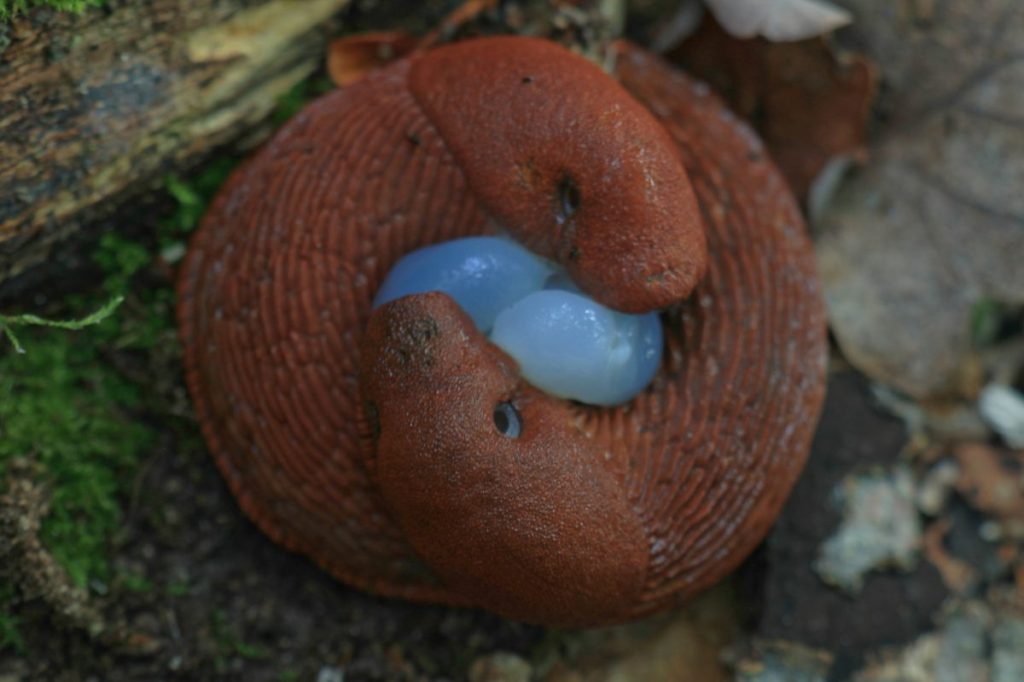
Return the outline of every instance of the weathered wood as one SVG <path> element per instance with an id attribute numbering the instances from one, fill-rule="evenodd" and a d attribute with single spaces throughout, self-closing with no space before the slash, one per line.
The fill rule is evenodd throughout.
<path id="1" fill-rule="evenodd" d="M 137 190 L 149 186 L 167 170 L 201 157 L 206 150 L 233 139 L 268 117 L 277 97 L 315 69 L 323 57 L 326 38 L 338 25 L 337 16 L 350 0 L 202 0 L 114 0 L 105 7 L 77 16 L 41 9 L 0 28 L 0 283 L 46 258 L 54 242 Z"/>

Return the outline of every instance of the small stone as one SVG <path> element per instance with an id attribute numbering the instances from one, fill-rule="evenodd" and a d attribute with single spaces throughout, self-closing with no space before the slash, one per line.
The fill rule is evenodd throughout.
<path id="1" fill-rule="evenodd" d="M 979 601 L 956 603 L 942 628 L 921 636 L 917 640 L 898 650 L 886 649 L 875 656 L 868 656 L 874 661 L 853 676 L 853 682 L 950 682 L 994 680 L 990 675 L 989 642 L 993 620 L 990 607 Z"/>
<path id="2" fill-rule="evenodd" d="M 328 666 L 323 666 L 318 672 L 316 682 L 344 682 L 344 671 L 339 668 Z"/>
<path id="3" fill-rule="evenodd" d="M 471 666 L 469 672 L 469 682 L 529 682 L 533 672 L 532 667 L 527 661 L 516 655 L 502 652 L 498 652 L 476 659 Z"/>
<path id="4" fill-rule="evenodd" d="M 1008 617 L 998 622 L 992 635 L 992 682 L 1017 682 L 1024 679 L 1024 618 L 1018 617 Z"/>
<path id="5" fill-rule="evenodd" d="M 1012 388 L 1002 385 L 993 383 L 985 387 L 982 391 L 978 401 L 978 409 L 982 416 L 1011 448 L 1024 448 L 1024 394 Z"/>
<path id="6" fill-rule="evenodd" d="M 925 476 L 919 485 L 917 497 L 917 504 L 920 511 L 929 516 L 936 516 L 944 509 L 958 479 L 960 474 L 959 469 L 954 461 L 944 460 L 931 469 Z"/>
<path id="7" fill-rule="evenodd" d="M 843 480 L 837 491 L 837 496 L 843 507 L 843 520 L 838 531 L 822 545 L 814 568 L 822 579 L 851 593 L 857 593 L 861 589 L 865 575 L 872 570 L 894 567 L 910 570 L 915 566 L 922 543 L 922 526 L 915 503 L 915 486 L 911 473 L 906 467 L 898 466 L 892 471 L 850 476 Z"/>
<path id="8" fill-rule="evenodd" d="M 747 645 L 742 653 L 732 652 L 728 655 L 735 670 L 735 682 L 826 682 L 833 659 L 831 654 L 795 643 L 784 641 L 771 641 L 755 640 Z"/>

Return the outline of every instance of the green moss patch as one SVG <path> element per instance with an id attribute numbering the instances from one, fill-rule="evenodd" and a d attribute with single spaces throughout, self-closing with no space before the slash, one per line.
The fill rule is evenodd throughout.
<path id="1" fill-rule="evenodd" d="M 153 411 L 157 387 L 145 377 L 128 377 L 118 370 L 117 356 L 135 356 L 135 366 L 146 366 L 145 373 L 166 374 L 164 382 L 177 383 L 177 344 L 173 321 L 174 292 L 168 281 L 145 287 L 147 272 L 166 248 L 183 249 L 183 236 L 193 229 L 213 192 L 234 163 L 215 164 L 189 181 L 168 179 L 168 189 L 178 206 L 143 243 L 108 231 L 96 244 L 91 257 L 104 274 L 97 290 L 68 298 L 59 314 L 72 319 L 54 320 L 33 315 L 0 315 L 0 426 L 0 475 L 13 457 L 27 457 L 39 464 L 40 476 L 51 496 L 50 510 L 40 529 L 43 543 L 79 587 L 112 583 L 110 540 L 121 527 L 124 501 L 140 461 L 155 441 L 156 431 L 143 418 Z M 0 583 L 0 648 L 22 649 L 17 617 L 7 606 L 16 596 L 12 586 Z M 120 586 L 131 591 L 144 584 L 145 575 Z"/>
<path id="2" fill-rule="evenodd" d="M 83 11 L 88 7 L 96 7 L 104 5 L 107 0 L 0 0 L 0 21 L 7 20 L 14 16 L 25 12 L 34 7 L 41 6 L 47 6 L 57 10 L 78 13 Z"/>
<path id="3" fill-rule="evenodd" d="M 239 160 L 231 156 L 216 159 L 190 177 L 168 176 L 164 187 L 177 206 L 170 214 L 135 239 L 110 230 L 97 241 L 90 256 L 102 273 L 102 280 L 88 292 L 69 297 L 53 314 L 58 319 L 20 314 L 0 314 L 0 452 L 0 477 L 13 457 L 33 459 L 52 500 L 41 530 L 42 542 L 79 587 L 105 585 L 117 590 L 144 592 L 154 588 L 146 575 L 114 574 L 111 564 L 111 539 L 122 527 L 124 504 L 141 460 L 156 442 L 159 426 L 146 418 L 173 412 L 160 400 L 180 388 L 179 350 L 174 327 L 174 293 L 167 271 L 184 255 L 186 236 L 195 229 L 210 199 Z M 25 650 L 18 628 L 18 615 L 9 605 L 18 599 L 14 586 L 0 581 L 0 649 Z M 275 120 L 282 121 L 330 85 L 320 76 L 301 83 L 279 102 Z M 0 0 L 0 21 L 40 3 L 76 11 L 101 0 Z M 264 653 L 235 636 L 222 618 L 212 624 L 222 640 L 225 654 L 259 659 Z M 172 584 L 168 592 L 187 594 L 188 584 Z"/>
<path id="4" fill-rule="evenodd" d="M 19 456 L 31 457 L 41 464 L 51 488 L 51 509 L 42 526 L 43 541 L 77 584 L 84 587 L 90 579 L 105 580 L 110 576 L 106 548 L 108 538 L 117 528 L 122 514 L 118 496 L 142 448 L 150 442 L 150 429 L 132 419 L 130 411 L 140 404 L 139 388 L 103 366 L 95 341 L 66 332 L 46 331 L 31 334 L 30 352 L 0 358 L 0 422 L 3 426 L 3 437 L 0 441 L 0 464 Z"/>

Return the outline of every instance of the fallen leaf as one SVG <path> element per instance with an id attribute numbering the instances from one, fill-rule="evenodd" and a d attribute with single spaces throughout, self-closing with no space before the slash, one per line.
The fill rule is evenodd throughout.
<path id="1" fill-rule="evenodd" d="M 729 652 L 727 659 L 735 671 L 734 682 L 826 682 L 835 657 L 829 652 L 811 648 L 798 643 L 781 640 L 766 640 L 756 639 L 747 643 L 741 650 Z"/>
<path id="2" fill-rule="evenodd" d="M 761 36 L 775 42 L 795 41 L 822 35 L 850 23 L 852 19 L 850 13 L 822 0 L 704 0 L 709 9 L 730 34 L 739 38 Z"/>
<path id="3" fill-rule="evenodd" d="M 796 195 L 805 197 L 811 184 L 833 159 L 842 158 L 864 161 L 867 144 L 866 126 L 876 89 L 876 69 L 867 59 L 853 54 L 838 56 L 820 39 L 784 44 L 773 44 L 764 39 L 740 40 L 729 35 L 711 17 L 706 17 L 700 29 L 670 56 L 692 74 L 708 83 L 725 97 L 732 108 L 756 127 Z"/>
<path id="4" fill-rule="evenodd" d="M 333 41 L 328 48 L 327 61 L 327 71 L 332 81 L 339 87 L 345 87 L 359 80 L 371 72 L 411 52 L 417 46 L 418 38 L 402 32 L 375 32 L 344 37 Z"/>
<path id="5" fill-rule="evenodd" d="M 943 520 L 934 523 L 926 529 L 922 536 L 924 553 L 926 557 L 938 570 L 948 588 L 954 593 L 963 594 L 976 582 L 976 573 L 970 564 L 949 554 L 944 545 L 944 539 L 950 527 L 949 521 Z"/>
<path id="6" fill-rule="evenodd" d="M 739 629 L 739 608 L 730 585 L 726 582 L 698 597 L 674 613 L 662 614 L 632 624 L 564 634 L 559 650 L 573 653 L 550 665 L 550 672 L 540 677 L 546 682 L 674 682 L 678 680 L 699 680 L 703 682 L 727 682 L 730 678 L 720 660 L 720 652 L 735 639 Z"/>
<path id="7" fill-rule="evenodd" d="M 1019 530 L 1024 539 L 1024 481 L 1021 476 L 1020 463 L 991 446 L 979 442 L 959 445 L 954 451 L 961 474 L 957 484 L 958 491 L 972 506 L 1009 526 L 1007 535 L 1015 536 Z"/>
<path id="8" fill-rule="evenodd" d="M 529 682 L 532 675 L 532 668 L 530 664 L 519 656 L 510 653 L 496 652 L 476 659 L 470 667 L 468 676 L 469 682 Z"/>
<path id="9" fill-rule="evenodd" d="M 882 125 L 870 150 L 872 163 L 845 182 L 820 220 L 819 258 L 832 330 L 849 361 L 875 379 L 917 398 L 970 397 L 976 380 L 970 322 L 976 306 L 990 300 L 1012 305 L 1024 305 L 1024 162 L 1024 55 L 1024 5 L 1017 0 L 952 0 L 936 7 L 932 24 L 902 12 L 898 3 L 879 3 L 874 0 L 845 0 L 844 4 L 859 17 L 849 38 L 884 68 L 885 88 L 877 106 Z"/>
<path id="10" fill-rule="evenodd" d="M 444 18 L 437 28 L 424 38 L 424 47 L 430 47 L 445 41 L 460 31 L 464 26 L 473 22 L 483 13 L 493 9 L 497 5 L 496 0 L 467 0 Z"/>

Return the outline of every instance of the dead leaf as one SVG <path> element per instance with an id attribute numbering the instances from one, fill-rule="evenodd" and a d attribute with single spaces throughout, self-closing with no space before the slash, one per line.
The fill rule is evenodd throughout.
<path id="1" fill-rule="evenodd" d="M 436 29 L 426 36 L 423 41 L 423 47 L 431 47 L 444 42 L 457 33 L 465 26 L 474 22 L 485 12 L 492 10 L 496 5 L 496 0 L 466 0 L 445 17 Z"/>
<path id="2" fill-rule="evenodd" d="M 755 639 L 727 654 L 728 661 L 735 670 L 735 682 L 779 682 L 783 681 L 816 682 L 823 682 L 827 679 L 834 660 L 834 655 L 830 652 L 811 648 L 799 643 L 782 640 L 769 640 Z"/>
<path id="3" fill-rule="evenodd" d="M 944 539 L 950 527 L 949 520 L 942 520 L 934 523 L 925 530 L 922 537 L 924 554 L 929 561 L 937 568 L 946 586 L 954 593 L 963 594 L 973 585 L 976 579 L 976 573 L 970 564 L 953 556 L 945 549 Z"/>
<path id="4" fill-rule="evenodd" d="M 995 448 L 979 443 L 959 445 L 954 451 L 961 473 L 957 486 L 958 491 L 977 509 L 1001 521 L 1024 526 L 1024 485 L 1018 463 L 1014 463 Z"/>
<path id="5" fill-rule="evenodd" d="M 527 661 L 516 655 L 504 652 L 496 652 L 476 659 L 471 666 L 468 675 L 469 682 L 529 682 L 532 675 L 532 668 Z"/>
<path id="6" fill-rule="evenodd" d="M 850 13 L 822 0 L 704 0 L 709 9 L 730 34 L 739 38 L 761 36 L 775 42 L 795 41 L 823 35 L 850 23 L 852 19 Z"/>
<path id="7" fill-rule="evenodd" d="M 632 624 L 565 634 L 559 650 L 572 652 L 569 656 L 552 664 L 549 673 L 540 677 L 547 682 L 674 682 L 678 680 L 699 680 L 703 682 L 725 682 L 730 679 L 720 661 L 720 651 L 737 636 L 739 609 L 730 584 L 721 584 L 690 602 L 677 612 L 658 615 Z"/>
<path id="8" fill-rule="evenodd" d="M 844 157 L 863 161 L 867 144 L 866 124 L 876 89 L 876 70 L 869 61 L 857 55 L 848 54 L 838 58 L 821 39 L 776 45 L 763 39 L 739 40 L 729 35 L 711 17 L 706 17 L 699 31 L 670 56 L 690 73 L 707 82 L 724 97 L 733 109 L 756 127 L 782 170 L 795 194 L 805 197 L 811 184 L 831 160 Z"/>
<path id="9" fill-rule="evenodd" d="M 845 0 L 844 4 L 859 17 L 851 37 L 877 63 L 883 65 L 886 84 L 878 109 L 885 122 L 871 150 L 872 163 L 844 184 L 820 221 L 819 259 L 831 326 L 848 360 L 867 374 L 916 398 L 970 396 L 973 355 L 971 336 L 972 311 L 987 301 L 1024 305 L 1024 162 L 1024 54 L 1024 5 L 1016 0 L 951 0 L 935 8 L 933 24 L 903 13 L 897 3 L 878 3 L 873 0 Z"/>
<path id="10" fill-rule="evenodd" d="M 417 45 L 418 39 L 412 35 L 397 32 L 376 32 L 344 37 L 333 41 L 328 48 L 327 61 L 327 71 L 332 81 L 339 87 L 344 87 L 352 84 L 371 72 L 411 52 Z"/>

